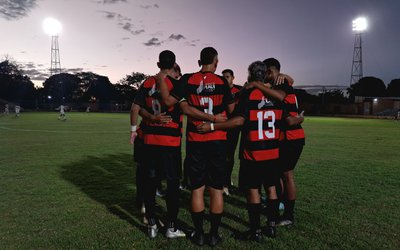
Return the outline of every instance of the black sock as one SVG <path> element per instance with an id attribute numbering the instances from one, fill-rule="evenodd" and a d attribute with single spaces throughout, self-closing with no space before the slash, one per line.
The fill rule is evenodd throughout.
<path id="1" fill-rule="evenodd" d="M 218 235 L 218 230 L 221 223 L 222 213 L 218 214 L 217 214 L 210 212 L 210 221 L 211 225 L 210 232 L 211 235 Z"/>
<path id="2" fill-rule="evenodd" d="M 279 200 L 277 199 L 268 199 L 267 211 L 267 215 L 268 221 L 269 223 L 273 222 L 276 223 L 278 219 L 279 213 Z"/>
<path id="3" fill-rule="evenodd" d="M 153 218 L 155 218 L 155 195 L 157 183 L 157 179 L 155 178 L 146 178 L 143 189 L 144 195 L 144 200 L 146 211 L 146 218 L 149 220 Z M 152 224 L 151 223 L 149 222 L 151 226 Z"/>
<path id="4" fill-rule="evenodd" d="M 258 231 L 256 230 L 260 229 L 260 219 L 261 207 L 261 203 L 248 203 L 247 206 L 248 213 L 250 225 L 250 230 L 253 232 Z"/>
<path id="5" fill-rule="evenodd" d="M 179 210 L 179 181 L 178 179 L 176 180 L 168 180 L 167 183 L 167 194 L 166 198 L 167 210 L 168 222 L 174 225 L 177 219 L 177 215 Z M 170 229 L 173 226 L 169 226 Z"/>
<path id="6" fill-rule="evenodd" d="M 285 200 L 284 205 L 284 210 L 285 208 L 283 216 L 285 219 L 293 220 L 294 216 L 293 217 L 295 202 L 295 200 Z"/>
<path id="7" fill-rule="evenodd" d="M 202 212 L 191 212 L 191 214 L 195 229 L 196 233 L 204 233 L 203 229 L 204 211 L 200 211 Z"/>

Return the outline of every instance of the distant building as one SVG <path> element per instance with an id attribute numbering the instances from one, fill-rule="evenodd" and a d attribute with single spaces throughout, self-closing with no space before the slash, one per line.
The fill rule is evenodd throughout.
<path id="1" fill-rule="evenodd" d="M 358 114 L 363 115 L 372 115 L 393 116 L 397 116 L 398 113 L 400 109 L 400 97 L 368 97 L 356 96 L 355 98 L 355 102 L 358 106 Z"/>

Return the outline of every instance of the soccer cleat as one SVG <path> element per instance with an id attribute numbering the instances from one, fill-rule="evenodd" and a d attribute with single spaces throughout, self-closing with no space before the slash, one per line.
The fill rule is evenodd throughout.
<path id="1" fill-rule="evenodd" d="M 204 233 L 197 233 L 195 230 L 191 235 L 191 241 L 195 244 L 199 246 L 203 246 L 204 244 Z"/>
<path id="2" fill-rule="evenodd" d="M 248 240 L 257 242 L 258 243 L 262 243 L 263 241 L 263 236 L 261 230 L 261 229 L 257 230 L 255 232 L 251 232 L 249 236 Z"/>
<path id="3" fill-rule="evenodd" d="M 275 222 L 269 222 L 268 225 L 265 230 L 267 231 L 265 232 L 267 236 L 267 237 L 271 238 L 275 238 L 276 236 L 276 227 Z"/>
<path id="4" fill-rule="evenodd" d="M 165 192 L 165 191 L 158 189 L 156 191 L 156 196 L 162 198 L 166 195 Z"/>
<path id="5" fill-rule="evenodd" d="M 154 239 L 157 236 L 158 232 L 158 228 L 156 224 L 152 225 L 148 225 L 148 236 L 150 239 Z"/>
<path id="6" fill-rule="evenodd" d="M 214 247 L 222 241 L 222 239 L 219 234 L 214 235 L 212 234 L 209 235 L 209 240 L 208 242 L 209 246 Z"/>
<path id="7" fill-rule="evenodd" d="M 280 221 L 277 225 L 278 226 L 289 226 L 294 224 L 294 220 L 286 219 L 284 219 Z"/>
<path id="8" fill-rule="evenodd" d="M 184 237 L 187 235 L 184 232 L 178 229 L 170 228 L 169 227 L 166 231 L 165 237 L 166 235 L 166 237 L 171 239 L 174 238 Z"/>

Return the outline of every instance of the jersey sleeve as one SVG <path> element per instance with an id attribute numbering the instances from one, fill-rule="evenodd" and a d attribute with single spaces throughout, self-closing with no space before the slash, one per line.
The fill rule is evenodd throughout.
<path id="1" fill-rule="evenodd" d="M 228 83 L 225 78 L 221 77 L 220 77 L 224 82 L 224 86 L 223 93 L 224 97 L 223 98 L 223 102 L 227 105 L 228 105 L 235 102 L 233 95 L 231 92 L 231 90 Z"/>
<path id="2" fill-rule="evenodd" d="M 139 88 L 136 94 L 136 96 L 134 100 L 134 103 L 142 107 L 146 106 L 145 105 L 145 90 L 143 86 L 145 85 L 143 83 Z"/>
<path id="3" fill-rule="evenodd" d="M 246 119 L 248 119 L 249 114 L 248 109 L 249 93 L 251 93 L 247 90 L 242 90 L 240 95 L 239 98 L 238 104 L 235 107 L 232 117 L 237 116 L 241 116 L 245 118 Z"/>
<path id="4" fill-rule="evenodd" d="M 187 74 L 183 75 L 179 81 L 178 80 L 174 80 L 173 83 L 174 87 L 172 91 L 171 90 L 171 95 L 179 101 L 186 100 L 187 98 L 187 93 L 186 88 L 188 81 L 189 75 L 185 75 Z"/>
<path id="5" fill-rule="evenodd" d="M 283 91 L 287 94 L 286 95 L 293 93 L 293 87 L 289 85 L 288 81 L 286 79 L 283 84 L 274 86 L 274 89 Z"/>

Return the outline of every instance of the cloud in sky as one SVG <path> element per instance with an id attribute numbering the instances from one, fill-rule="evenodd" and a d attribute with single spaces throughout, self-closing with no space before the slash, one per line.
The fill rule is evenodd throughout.
<path id="1" fill-rule="evenodd" d="M 123 3 L 127 3 L 127 0 L 101 0 L 99 1 L 94 1 L 94 2 L 102 4 L 114 4 L 122 2 Z"/>
<path id="2" fill-rule="evenodd" d="M 155 8 L 159 8 L 159 5 L 158 4 L 155 4 L 151 5 L 140 5 L 140 7 L 146 9 Z"/>
<path id="3" fill-rule="evenodd" d="M 24 75 L 27 75 L 31 80 L 36 81 L 43 81 L 49 78 L 50 76 L 49 68 L 43 66 L 45 65 L 41 64 L 36 64 L 33 62 L 20 62 L 19 65 Z M 68 73 L 73 74 L 81 72 L 89 69 L 79 68 L 63 68 L 60 70 L 64 73 Z M 103 65 L 100 67 L 108 67 L 104 65 Z"/>
<path id="4" fill-rule="evenodd" d="M 1 0 L 0 3 L 0 17 L 10 21 L 17 20 L 27 16 L 31 10 L 37 6 L 37 0 Z"/>
<path id="5" fill-rule="evenodd" d="M 157 46 L 161 45 L 162 41 L 161 41 L 157 38 L 154 37 L 152 38 L 148 41 L 142 44 L 146 45 L 144 46 L 150 46 L 148 47 L 153 46 Z"/>
<path id="6" fill-rule="evenodd" d="M 105 17 L 110 20 L 115 20 L 117 21 L 117 25 L 119 26 L 124 30 L 132 34 L 133 35 L 138 35 L 145 32 L 146 31 L 142 28 L 143 29 L 136 29 L 134 24 L 131 21 L 133 20 L 130 18 L 114 12 L 104 11 L 98 11 L 101 13 L 105 14 Z"/>
<path id="7" fill-rule="evenodd" d="M 171 34 L 169 37 L 170 40 L 178 40 L 178 41 L 182 39 L 186 39 L 185 36 L 184 36 L 181 34 Z"/>

